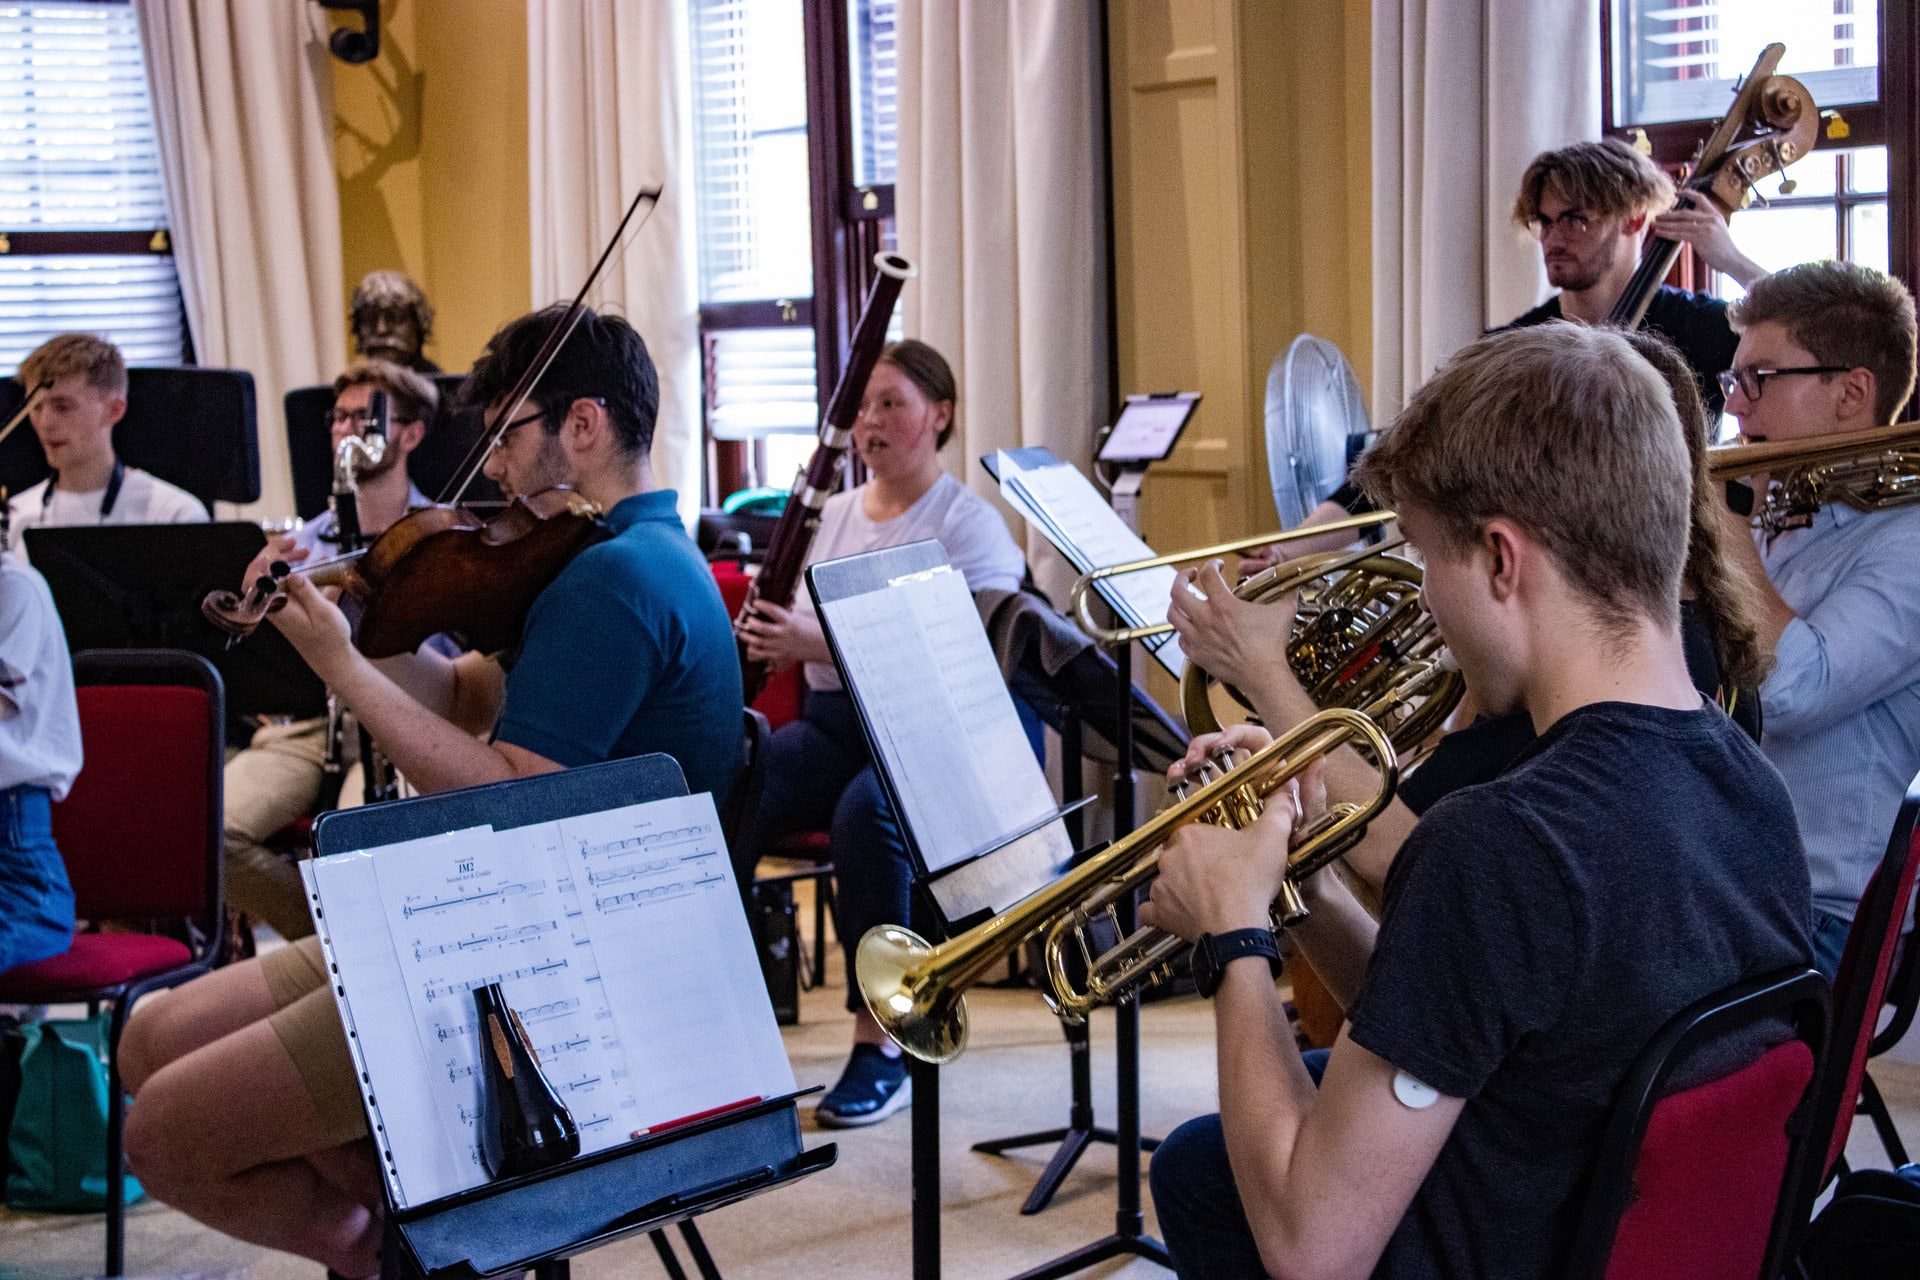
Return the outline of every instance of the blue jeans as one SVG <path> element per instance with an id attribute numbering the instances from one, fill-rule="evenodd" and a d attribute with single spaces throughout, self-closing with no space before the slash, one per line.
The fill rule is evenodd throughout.
<path id="1" fill-rule="evenodd" d="M 1213 1114 L 1185 1122 L 1169 1134 L 1152 1156 L 1148 1175 L 1159 1227 L 1180 1280 L 1263 1280 L 1267 1275 L 1235 1185 L 1220 1116 Z M 1320 1083 L 1330 1051 L 1310 1049 L 1302 1055 L 1315 1084 Z"/>
<path id="2" fill-rule="evenodd" d="M 915 871 L 901 829 L 874 770 L 851 696 L 842 691 L 807 691 L 801 718 L 780 727 L 769 740 L 767 773 L 755 830 L 763 846 L 798 831 L 829 830 L 836 883 L 836 927 L 842 944 L 847 974 L 847 1008 L 855 1013 L 864 1007 L 854 979 L 854 951 L 867 930 L 881 924 L 908 924 Z M 1037 755 L 1043 750 L 1039 720 L 1017 699 L 1015 703 Z"/>
<path id="3" fill-rule="evenodd" d="M 1835 979 L 1851 926 L 1851 922 L 1816 908 L 1813 915 L 1812 937 L 1815 968 L 1831 981 Z"/>
<path id="4" fill-rule="evenodd" d="M 51 833 L 49 793 L 45 787 L 23 785 L 0 791 L 0 971 L 60 954 L 70 947 L 75 924 L 75 902 L 62 859 Z"/>

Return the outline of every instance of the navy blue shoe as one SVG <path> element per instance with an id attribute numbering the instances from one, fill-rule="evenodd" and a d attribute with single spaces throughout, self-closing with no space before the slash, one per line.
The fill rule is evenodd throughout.
<path id="1" fill-rule="evenodd" d="M 910 1101 L 911 1086 L 904 1057 L 890 1057 L 877 1045 L 862 1043 L 856 1045 L 839 1081 L 817 1106 L 814 1117 L 821 1126 L 834 1128 L 857 1127 L 876 1123 L 895 1113 Z"/>

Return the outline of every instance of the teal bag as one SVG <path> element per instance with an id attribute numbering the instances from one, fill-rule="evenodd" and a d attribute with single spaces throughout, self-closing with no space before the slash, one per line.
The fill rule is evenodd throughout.
<path id="1" fill-rule="evenodd" d="M 5 1202 L 9 1209 L 48 1212 L 100 1212 L 107 1205 L 106 1154 L 108 1090 L 106 1051 L 109 1012 L 88 1019 L 40 1021 L 20 1027 L 24 1040 L 20 1061 L 20 1090 L 9 1133 Z M 133 1204 L 144 1194 L 135 1179 L 125 1179 L 125 1203 Z"/>

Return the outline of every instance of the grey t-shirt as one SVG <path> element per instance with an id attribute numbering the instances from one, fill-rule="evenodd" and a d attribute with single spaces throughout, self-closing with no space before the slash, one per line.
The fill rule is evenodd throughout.
<path id="1" fill-rule="evenodd" d="M 1024 556 L 1011 537 L 1003 519 L 985 499 L 945 472 L 904 514 L 884 522 L 873 522 L 863 512 L 864 486 L 831 496 L 824 505 L 820 525 L 807 559 L 808 564 L 929 539 L 940 541 L 952 566 L 963 574 L 970 591 L 1018 589 L 1025 570 Z M 843 684 L 831 663 L 808 663 L 805 667 L 807 686 L 816 690 L 839 690 Z M 804 589 L 796 596 L 795 611 L 809 617 L 816 616 L 810 596 Z"/>

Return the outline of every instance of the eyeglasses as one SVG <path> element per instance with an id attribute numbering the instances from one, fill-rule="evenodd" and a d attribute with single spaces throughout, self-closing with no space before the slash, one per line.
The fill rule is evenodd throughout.
<path id="1" fill-rule="evenodd" d="M 1565 232 L 1568 238 L 1577 240 L 1585 237 L 1592 228 L 1593 219 L 1589 214 L 1575 210 L 1569 210 L 1553 218 L 1537 214 L 1531 221 L 1531 226 L 1538 239 L 1545 241 L 1556 227 Z"/>
<path id="2" fill-rule="evenodd" d="M 1737 388 L 1748 401 L 1758 401 L 1762 396 L 1766 378 L 1787 375 L 1823 375 L 1850 371 L 1851 366 L 1819 365 L 1811 366 L 1768 368 L 1740 367 L 1720 372 L 1716 378 L 1724 396 L 1730 397 Z"/>
<path id="3" fill-rule="evenodd" d="M 495 435 L 492 443 L 489 448 L 489 452 L 497 452 L 505 449 L 511 434 L 521 427 L 542 419 L 545 415 L 544 410 L 537 410 L 502 426 Z"/>
<path id="4" fill-rule="evenodd" d="M 359 434 L 364 434 L 373 422 L 373 415 L 367 410 L 349 410 L 335 409 L 328 414 L 329 425 L 335 427 L 349 425 Z M 392 416 L 389 421 L 394 425 L 404 425 L 419 421 L 419 419 Z"/>

